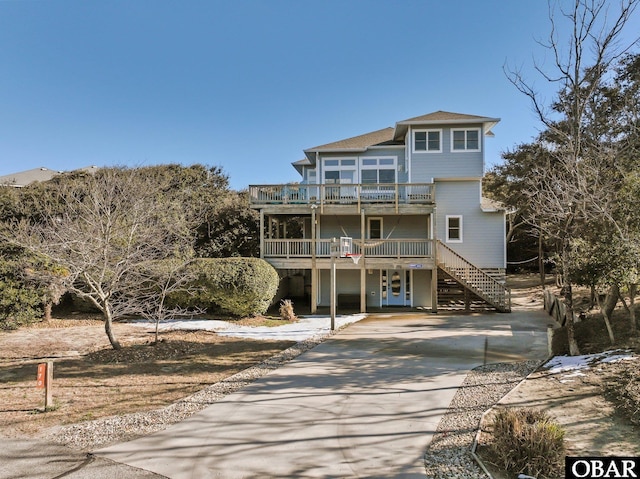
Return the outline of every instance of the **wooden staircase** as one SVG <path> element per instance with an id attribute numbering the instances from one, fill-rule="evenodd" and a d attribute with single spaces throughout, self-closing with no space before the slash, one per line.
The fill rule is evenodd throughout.
<path id="1" fill-rule="evenodd" d="M 451 281 L 453 280 L 462 287 L 465 308 L 469 310 L 471 303 L 477 303 L 479 298 L 500 312 L 511 312 L 511 303 L 510 290 L 503 284 L 465 259 L 439 240 L 437 246 L 437 260 L 439 271 L 439 280 L 439 290 L 439 304 L 441 293 L 443 301 L 450 304 L 460 301 L 454 298 L 454 294 L 457 289 Z"/>

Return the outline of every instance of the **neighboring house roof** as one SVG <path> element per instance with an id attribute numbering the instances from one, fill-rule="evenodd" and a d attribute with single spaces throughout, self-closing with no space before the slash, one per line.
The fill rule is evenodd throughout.
<path id="1" fill-rule="evenodd" d="M 0 176 L 0 186 L 5 186 L 22 187 L 34 182 L 39 182 L 51 180 L 55 176 L 64 173 L 64 171 L 51 170 L 45 167 L 32 169 L 7 175 Z M 99 167 L 93 166 L 81 168 L 72 171 L 85 171 L 90 172 L 94 171 Z"/>
<path id="2" fill-rule="evenodd" d="M 342 152 L 358 152 L 365 151 L 372 146 L 399 145 L 404 144 L 404 138 L 410 126 L 431 126 L 447 124 L 483 124 L 485 136 L 493 136 L 491 130 L 501 119 L 442 111 L 438 111 L 397 122 L 395 127 L 390 127 L 315 147 L 304 150 L 306 157 L 312 163 L 303 163 L 303 159 L 292 164 L 301 173 L 302 167 L 315 164 L 315 153 Z"/>

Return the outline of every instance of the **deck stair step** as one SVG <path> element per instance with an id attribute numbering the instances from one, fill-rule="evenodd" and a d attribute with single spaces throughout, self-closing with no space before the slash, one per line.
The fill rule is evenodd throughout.
<path id="1" fill-rule="evenodd" d="M 439 305 L 446 301 L 447 293 L 454 290 L 450 282 L 452 280 L 459 285 L 458 288 L 462 288 L 462 293 L 464 300 L 465 308 L 469 309 L 474 296 L 501 312 L 511 312 L 510 290 L 502 283 L 468 261 L 456 252 L 440 241 L 437 241 L 437 255 L 439 272 Z M 444 284 L 449 284 L 449 286 L 442 286 L 442 293 L 440 289 L 440 272 L 442 275 Z M 445 283 L 447 276 L 449 283 Z M 440 299 L 443 294 L 442 301 Z"/>
<path id="2" fill-rule="evenodd" d="M 447 310 L 454 310 L 479 311 L 494 310 L 495 308 L 480 297 L 463 286 L 456 280 L 450 276 L 441 269 L 438 269 L 438 309 Z"/>

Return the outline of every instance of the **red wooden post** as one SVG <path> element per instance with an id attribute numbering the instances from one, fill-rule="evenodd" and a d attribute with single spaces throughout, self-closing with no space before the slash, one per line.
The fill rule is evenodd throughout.
<path id="1" fill-rule="evenodd" d="M 39 390 L 45 388 L 47 363 L 40 363 L 39 365 L 38 363 L 37 374 L 37 382 L 36 386 Z"/>
<path id="2" fill-rule="evenodd" d="M 53 363 L 54 362 L 50 361 L 46 363 L 42 363 L 38 364 L 37 375 L 36 381 L 37 379 L 36 387 L 39 389 L 45 389 L 45 411 L 52 406 L 53 401 L 52 400 L 53 372 Z"/>

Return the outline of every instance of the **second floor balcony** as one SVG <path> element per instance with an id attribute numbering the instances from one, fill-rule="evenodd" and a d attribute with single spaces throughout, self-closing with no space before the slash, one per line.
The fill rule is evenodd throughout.
<path id="1" fill-rule="evenodd" d="M 430 205 L 434 203 L 435 195 L 435 187 L 434 183 L 376 184 L 371 183 L 353 184 L 293 184 L 271 185 L 251 185 L 249 189 L 251 206 L 274 205 L 316 205 L 320 207 L 327 205 L 355 205 L 359 206 L 365 204 L 392 205 L 396 208 L 400 205 Z"/>
<path id="2" fill-rule="evenodd" d="M 391 239 L 365 240 L 364 248 L 361 240 L 353 239 L 353 254 L 363 254 L 369 258 L 416 258 L 433 257 L 433 240 L 413 239 Z M 310 258 L 314 256 L 318 258 L 331 258 L 331 239 L 265 239 L 263 253 L 264 258 Z"/>

